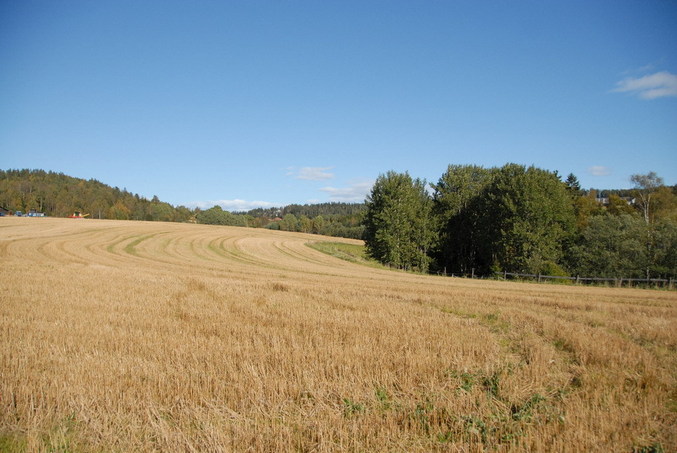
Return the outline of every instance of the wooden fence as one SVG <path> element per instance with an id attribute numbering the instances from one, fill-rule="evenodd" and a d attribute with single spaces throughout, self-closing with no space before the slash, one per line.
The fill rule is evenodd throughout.
<path id="1" fill-rule="evenodd" d="M 601 283 L 612 284 L 617 287 L 621 287 L 624 285 L 631 287 L 634 285 L 642 285 L 658 287 L 664 287 L 668 289 L 673 289 L 675 281 L 671 278 L 670 279 L 622 278 L 581 277 L 552 276 L 537 274 L 529 274 L 513 273 L 505 271 L 503 272 L 496 272 L 497 276 L 502 276 L 506 281 L 509 277 L 514 278 L 523 278 L 534 279 L 540 282 L 550 280 L 569 281 L 577 284 L 594 283 Z"/>

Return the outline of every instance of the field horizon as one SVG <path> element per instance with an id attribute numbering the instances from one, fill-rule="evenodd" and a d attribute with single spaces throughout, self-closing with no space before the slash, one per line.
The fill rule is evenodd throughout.
<path id="1" fill-rule="evenodd" d="M 319 241 L 359 245 L 357 240 L 250 228 L 156 222 L 0 217 L 1 302 L 0 307 L 0 450 L 5 451 L 469 451 L 605 451 L 652 452 L 677 451 L 677 292 L 668 291 L 475 280 L 405 273 L 342 260 L 308 246 Z"/>

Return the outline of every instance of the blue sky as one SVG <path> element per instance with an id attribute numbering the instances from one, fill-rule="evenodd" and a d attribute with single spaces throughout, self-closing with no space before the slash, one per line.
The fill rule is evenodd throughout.
<path id="1" fill-rule="evenodd" d="M 0 168 L 41 168 L 102 182 L 177 205 L 247 209 L 256 206 L 332 201 L 362 201 L 377 176 L 391 169 L 436 182 L 449 164 L 475 164 L 489 167 L 514 162 L 577 175 L 584 188 L 630 188 L 629 175 L 655 171 L 669 184 L 677 184 L 677 2 L 673 1 L 328 1 L 147 1 L 139 0 L 0 1 Z"/>

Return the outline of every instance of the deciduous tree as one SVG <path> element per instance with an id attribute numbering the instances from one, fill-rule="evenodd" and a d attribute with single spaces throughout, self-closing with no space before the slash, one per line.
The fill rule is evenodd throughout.
<path id="1" fill-rule="evenodd" d="M 590 218 L 587 226 L 582 233 L 582 241 L 572 250 L 575 266 L 573 270 L 577 275 L 615 278 L 620 277 L 644 277 L 644 270 L 648 265 L 647 248 L 645 242 L 647 224 L 641 218 L 627 214 L 619 215 L 604 214 Z"/>
<path id="2" fill-rule="evenodd" d="M 439 242 L 436 255 L 439 267 L 453 273 L 469 274 L 475 268 L 488 268 L 491 262 L 480 262 L 487 254 L 481 252 L 487 243 L 482 236 L 485 230 L 480 227 L 484 214 L 480 206 L 483 195 L 496 172 L 496 169 L 486 169 L 482 167 L 470 165 L 449 165 L 446 171 L 434 187 L 434 211 L 439 223 Z"/>
<path id="3" fill-rule="evenodd" d="M 366 201 L 367 209 L 364 223 L 365 227 L 365 240 L 367 251 L 371 256 L 385 264 L 402 269 L 416 269 L 422 272 L 427 271 L 431 260 L 428 253 L 434 242 L 435 234 L 432 213 L 432 201 L 426 190 L 425 180 L 412 179 L 408 173 L 398 173 L 391 171 L 378 177 Z"/>
<path id="4" fill-rule="evenodd" d="M 647 224 L 651 222 L 652 218 L 652 199 L 657 189 L 663 185 L 663 179 L 657 176 L 656 172 L 649 172 L 647 175 L 637 174 L 632 175 L 630 179 L 635 184 L 635 193 L 637 196 L 637 203 L 642 213 L 644 219 Z"/>
<path id="5" fill-rule="evenodd" d="M 562 262 L 565 241 L 571 237 L 575 221 L 573 207 L 565 186 L 554 173 L 534 167 L 527 168 L 516 164 L 507 164 L 499 170 L 488 188 L 485 199 L 484 236 L 491 245 L 492 260 L 495 266 L 502 270 L 531 273 L 539 273 L 550 271 Z"/>

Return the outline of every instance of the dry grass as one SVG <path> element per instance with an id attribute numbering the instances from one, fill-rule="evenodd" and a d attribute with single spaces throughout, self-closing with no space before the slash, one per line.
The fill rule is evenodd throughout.
<path id="1" fill-rule="evenodd" d="M 676 292 L 488 282 L 416 275 L 367 267 L 333 258 L 305 245 L 317 236 L 249 229 L 175 224 L 86 220 L 2 218 L 0 228 L 0 451 L 403 451 L 677 451 L 677 296 Z"/>

